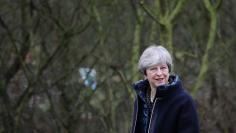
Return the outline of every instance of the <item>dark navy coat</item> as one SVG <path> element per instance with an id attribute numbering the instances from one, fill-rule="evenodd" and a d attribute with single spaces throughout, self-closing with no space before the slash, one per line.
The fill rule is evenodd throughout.
<path id="1" fill-rule="evenodd" d="M 160 86 L 158 87 L 156 93 L 156 98 L 155 98 L 153 106 L 149 124 L 148 127 L 148 133 L 199 133 L 199 124 L 196 110 L 194 102 L 191 97 L 182 87 L 180 79 L 178 76 L 174 76 L 172 75 L 169 80 L 171 84 Z M 147 88 L 150 86 L 147 80 L 143 80 L 134 84 L 133 87 L 136 91 L 137 92 L 137 96 L 134 103 L 133 119 L 132 126 L 132 130 L 131 128 L 132 133 L 140 133 L 140 131 L 136 130 L 138 126 L 144 126 L 138 124 L 137 119 L 140 108 L 142 91 L 139 91 Z"/>

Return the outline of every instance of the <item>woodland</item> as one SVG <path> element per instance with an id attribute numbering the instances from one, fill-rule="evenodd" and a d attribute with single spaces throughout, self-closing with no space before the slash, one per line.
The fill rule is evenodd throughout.
<path id="1" fill-rule="evenodd" d="M 0 0 L 0 133 L 130 133 L 131 122 L 135 92 L 132 88 L 131 84 L 143 78 L 142 74 L 138 71 L 137 66 L 140 55 L 145 48 L 154 44 L 161 44 L 169 50 L 174 60 L 174 68 L 173 73 L 180 76 L 184 86 L 196 103 L 201 133 L 236 133 L 236 127 L 236 78 L 236 7 L 236 0 Z"/>

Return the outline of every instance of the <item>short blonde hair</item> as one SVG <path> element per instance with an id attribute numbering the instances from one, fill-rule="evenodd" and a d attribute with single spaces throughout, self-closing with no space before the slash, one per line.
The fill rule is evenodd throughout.
<path id="1" fill-rule="evenodd" d="M 141 56 L 139 60 L 138 67 L 139 71 L 143 73 L 144 75 L 146 70 L 146 69 L 151 66 L 159 64 L 166 63 L 168 66 L 170 72 L 172 71 L 173 67 L 172 59 L 170 54 L 167 50 L 167 49 L 160 45 L 152 45 L 150 46 L 144 50 L 144 51 Z"/>

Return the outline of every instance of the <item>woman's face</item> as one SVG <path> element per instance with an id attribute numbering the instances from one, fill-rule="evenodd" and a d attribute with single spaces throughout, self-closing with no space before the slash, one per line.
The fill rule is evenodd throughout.
<path id="1" fill-rule="evenodd" d="M 146 75 L 145 75 L 148 80 L 151 87 L 151 88 L 155 88 L 161 85 L 168 84 L 169 74 L 170 76 L 169 71 L 169 69 L 167 65 L 168 64 L 157 64 L 159 65 L 155 65 L 147 68 L 146 71 Z"/>

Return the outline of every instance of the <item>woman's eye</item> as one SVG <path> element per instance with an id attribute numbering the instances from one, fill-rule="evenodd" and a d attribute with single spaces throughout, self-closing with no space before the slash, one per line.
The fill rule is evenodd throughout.
<path id="1" fill-rule="evenodd" d="M 162 67 L 161 68 L 161 69 L 165 69 L 168 68 L 164 66 Z"/>
<path id="2" fill-rule="evenodd" d="M 150 68 L 151 71 L 155 71 L 156 70 L 155 66 L 154 68 Z"/>

